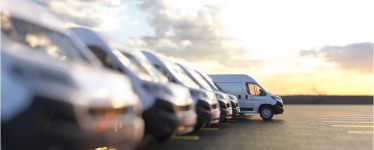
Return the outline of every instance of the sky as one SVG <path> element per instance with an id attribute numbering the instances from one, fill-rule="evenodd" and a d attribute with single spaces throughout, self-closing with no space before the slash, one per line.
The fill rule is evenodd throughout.
<path id="1" fill-rule="evenodd" d="M 316 0 L 312 1 L 298 0 L 286 0 L 280 1 L 272 0 L 264 1 L 242 0 L 190 0 L 186 1 L 166 0 L 33 0 L 47 8 L 63 21 L 65 27 L 84 26 L 98 30 L 123 40 L 142 50 L 157 52 L 175 62 L 183 64 L 207 74 L 247 74 L 255 79 L 268 91 L 277 95 L 373 95 L 373 56 L 374 14 L 372 10 L 374 0 Z"/>

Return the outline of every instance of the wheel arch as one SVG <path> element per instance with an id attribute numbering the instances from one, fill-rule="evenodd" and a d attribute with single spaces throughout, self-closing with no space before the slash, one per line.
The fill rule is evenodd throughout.
<path id="1" fill-rule="evenodd" d="M 273 105 L 269 104 L 261 104 L 258 109 L 257 112 L 257 113 L 261 113 L 259 111 L 264 107 L 268 106 L 269 107 L 274 111 L 275 109 Z"/>

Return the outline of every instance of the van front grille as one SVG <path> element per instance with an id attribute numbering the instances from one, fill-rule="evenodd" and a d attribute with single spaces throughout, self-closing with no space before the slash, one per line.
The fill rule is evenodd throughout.
<path id="1" fill-rule="evenodd" d="M 227 108 L 230 108 L 230 104 L 227 104 Z"/>
<path id="2" fill-rule="evenodd" d="M 217 108 L 217 104 L 213 104 L 211 105 L 212 109 L 216 109 Z"/>

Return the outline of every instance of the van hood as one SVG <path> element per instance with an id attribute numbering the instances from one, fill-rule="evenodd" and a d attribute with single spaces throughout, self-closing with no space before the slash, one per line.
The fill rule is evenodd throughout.
<path id="1" fill-rule="evenodd" d="M 229 96 L 230 100 L 230 101 L 234 101 L 234 102 L 238 103 L 237 97 L 236 96 L 231 94 L 226 94 Z"/>
<path id="2" fill-rule="evenodd" d="M 214 92 L 202 89 L 197 89 L 189 87 L 191 94 L 191 96 L 194 96 L 201 100 L 203 100 L 209 103 L 210 104 L 214 104 L 218 103 L 217 99 Z M 197 94 L 200 93 L 202 94 Z"/>
<path id="3" fill-rule="evenodd" d="M 213 92 L 216 94 L 217 98 L 217 100 L 225 101 L 225 103 L 230 103 L 230 99 L 228 95 L 225 93 L 217 91 Z M 219 98 L 220 97 L 222 98 Z"/>

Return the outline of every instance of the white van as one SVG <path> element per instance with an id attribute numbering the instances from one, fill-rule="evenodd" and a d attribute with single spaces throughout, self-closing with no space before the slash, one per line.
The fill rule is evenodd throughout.
<path id="1" fill-rule="evenodd" d="M 123 146 L 127 148 L 134 149 L 138 147 L 144 136 L 144 122 L 141 116 L 142 109 L 138 96 L 133 92 L 129 78 L 121 74 L 105 69 L 83 43 L 58 24 L 59 20 L 45 10 L 30 2 L 17 0 L 2 0 L 1 9 L 1 85 L 1 122 L 1 147 L 8 150 L 13 149 L 17 150 L 30 149 L 93 149 L 108 146 Z M 109 80 L 99 80 L 102 78 L 109 78 Z"/>
<path id="2" fill-rule="evenodd" d="M 144 55 L 138 50 L 120 40 L 102 33 L 86 28 L 72 28 L 72 29 L 101 61 L 107 68 L 119 71 L 129 76 L 132 82 L 136 94 L 140 97 L 143 107 L 143 118 L 145 122 L 146 131 L 153 135 L 156 138 L 160 140 L 164 140 L 175 134 L 184 134 L 193 131 L 196 121 L 197 116 L 195 112 L 195 106 L 190 96 L 190 91 L 186 87 L 173 83 L 169 83 L 166 77 L 160 73 Z"/>
<path id="3" fill-rule="evenodd" d="M 220 105 L 221 115 L 221 122 L 232 117 L 232 107 L 231 105 L 229 96 L 225 93 L 218 91 L 214 91 L 204 79 L 195 71 L 186 66 L 180 64 L 176 64 L 180 66 L 187 75 L 197 83 L 198 83 L 201 88 L 206 90 L 213 91 L 216 95 L 218 101 Z"/>
<path id="4" fill-rule="evenodd" d="M 226 93 L 229 97 L 231 103 L 232 109 L 232 116 L 239 116 L 240 110 L 239 104 L 237 99 L 235 95 L 233 95 Z M 214 82 L 209 76 L 201 72 L 197 71 L 196 72 L 200 74 L 203 79 L 207 82 L 213 91 L 217 92 L 221 91 L 222 92 L 226 92 L 223 90 L 215 83 Z"/>
<path id="5" fill-rule="evenodd" d="M 165 58 L 157 54 L 145 51 L 141 51 L 153 64 L 156 68 L 168 78 L 169 82 L 172 82 L 188 87 L 191 93 L 193 99 L 196 106 L 196 112 L 198 116 L 198 120 L 195 129 L 197 129 L 217 123 L 220 121 L 220 111 L 216 97 L 214 93 L 208 90 L 200 89 L 200 86 L 187 75 L 179 66 Z"/>
<path id="6" fill-rule="evenodd" d="M 226 92 L 237 96 L 239 101 L 240 109 L 240 113 L 260 113 L 261 117 L 265 120 L 271 119 L 274 114 L 283 114 L 284 111 L 283 104 L 281 97 L 273 95 L 268 92 L 255 80 L 248 75 L 240 74 L 210 74 L 209 76 L 213 79 L 215 83 L 221 87 Z"/>

